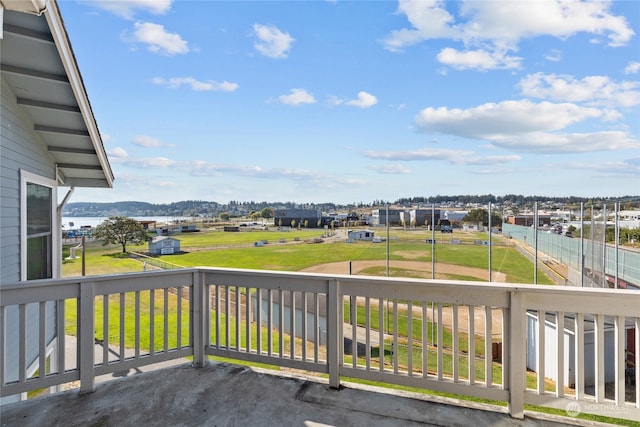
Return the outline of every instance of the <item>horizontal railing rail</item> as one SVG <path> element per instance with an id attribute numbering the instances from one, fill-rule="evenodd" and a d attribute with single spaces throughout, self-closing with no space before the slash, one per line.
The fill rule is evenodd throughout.
<path id="1" fill-rule="evenodd" d="M 210 268 L 189 269 L 13 283 L 0 285 L 0 382 L 2 397 L 80 380 L 80 391 L 93 391 L 97 376 L 190 356 L 195 366 L 203 366 L 211 355 L 327 374 L 331 386 L 337 388 L 344 377 L 477 397 L 507 403 L 512 417 L 523 418 L 525 404 L 567 408 L 578 403 L 586 413 L 590 407 L 616 417 L 640 419 L 640 300 L 640 291 L 352 276 Z"/>

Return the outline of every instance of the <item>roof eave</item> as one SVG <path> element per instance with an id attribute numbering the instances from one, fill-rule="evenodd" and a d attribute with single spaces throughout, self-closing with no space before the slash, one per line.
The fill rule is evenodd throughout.
<path id="1" fill-rule="evenodd" d="M 105 177 L 104 181 L 100 182 L 100 186 L 111 188 L 113 187 L 114 176 L 109 163 L 107 156 L 97 125 L 76 60 L 64 24 L 61 14 L 55 1 L 39 0 L 32 0 L 32 2 L 39 3 L 45 3 L 46 6 L 43 11 L 48 24 L 55 44 L 68 77 L 72 89 L 79 107 L 97 157 Z M 65 185 L 70 185 L 70 183 L 65 182 Z M 92 181 L 93 185 L 98 182 Z"/>

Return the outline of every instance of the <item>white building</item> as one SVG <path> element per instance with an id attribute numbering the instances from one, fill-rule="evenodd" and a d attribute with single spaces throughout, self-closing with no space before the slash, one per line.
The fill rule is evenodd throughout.
<path id="1" fill-rule="evenodd" d="M 357 231 L 349 230 L 348 233 L 348 240 L 353 241 L 357 240 L 364 241 L 373 241 L 374 239 L 374 231 L 368 230 L 361 230 Z"/>
<path id="2" fill-rule="evenodd" d="M 163 236 L 157 236 L 149 241 L 148 250 L 149 253 L 155 255 L 165 255 L 179 253 L 180 251 L 180 240 L 171 237 Z"/>

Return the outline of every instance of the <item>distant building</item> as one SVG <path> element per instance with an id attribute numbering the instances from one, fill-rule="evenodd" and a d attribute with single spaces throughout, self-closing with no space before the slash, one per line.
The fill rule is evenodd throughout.
<path id="1" fill-rule="evenodd" d="M 483 230 L 482 223 L 480 222 L 464 222 L 462 225 L 462 230 L 464 231 L 468 231 L 475 232 Z"/>
<path id="2" fill-rule="evenodd" d="M 356 240 L 369 241 L 373 241 L 374 237 L 374 231 L 368 230 L 361 230 L 357 231 L 349 230 L 348 233 L 348 240 L 354 241 Z"/>
<path id="3" fill-rule="evenodd" d="M 143 229 L 148 230 L 155 229 L 157 221 L 153 220 L 140 220 L 138 221 L 143 227 Z"/>
<path id="4" fill-rule="evenodd" d="M 455 222 L 462 221 L 464 217 L 468 214 L 468 211 L 453 211 L 449 210 L 442 213 L 442 217 L 447 219 L 450 221 Z"/>
<path id="5" fill-rule="evenodd" d="M 534 224 L 535 218 L 533 214 L 527 214 L 523 215 L 508 216 L 508 221 L 510 224 L 524 226 L 533 226 Z M 538 226 L 551 225 L 551 215 L 538 215 L 538 222 L 539 222 Z"/>
<path id="6" fill-rule="evenodd" d="M 274 211 L 274 226 L 292 227 L 317 228 L 323 226 L 322 218 L 322 214 L 320 210 L 310 209 L 282 209 Z"/>
<path id="7" fill-rule="evenodd" d="M 430 227 L 432 225 L 432 214 L 435 218 L 433 224 L 437 224 L 441 217 L 441 213 L 440 209 L 414 209 L 406 212 L 402 212 L 400 215 L 404 225 L 409 226 L 421 227 L 422 226 Z"/>
<path id="8" fill-rule="evenodd" d="M 388 209 L 377 209 L 373 210 L 370 218 L 369 222 L 371 226 L 378 226 L 387 225 L 387 222 L 390 226 L 397 225 L 401 225 L 402 221 L 401 214 L 406 211 L 403 209 Z M 388 222 L 387 219 L 387 210 L 388 212 Z"/>
<path id="9" fill-rule="evenodd" d="M 170 237 L 162 236 L 158 236 L 149 241 L 149 245 L 148 252 L 153 255 L 165 255 L 179 253 L 180 251 L 180 240 Z"/>
<path id="10" fill-rule="evenodd" d="M 633 229 L 640 228 L 640 210 L 623 210 L 618 212 L 619 222 L 619 226 L 622 228 L 626 228 Z"/>
<path id="11" fill-rule="evenodd" d="M 631 221 L 636 221 L 640 220 L 640 210 L 622 210 L 617 213 L 620 219 L 620 220 Z"/>

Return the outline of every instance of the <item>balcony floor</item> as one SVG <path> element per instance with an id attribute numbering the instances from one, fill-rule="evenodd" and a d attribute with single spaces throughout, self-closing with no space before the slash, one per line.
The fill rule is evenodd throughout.
<path id="1" fill-rule="evenodd" d="M 223 363 L 213 362 L 203 368 L 193 368 L 190 363 L 134 374 L 98 383 L 94 393 L 80 394 L 77 389 L 7 405 L 0 408 L 0 425 L 5 426 L 86 426 L 90 425 L 111 426 L 137 425 L 152 426 L 243 426 L 256 425 L 317 426 L 416 426 L 420 425 L 463 426 L 522 426 L 597 425 L 574 419 L 527 413 L 525 420 L 516 420 L 501 412 L 501 408 L 455 400 L 414 394 L 349 383 L 340 390 L 331 390 L 324 379 Z"/>

